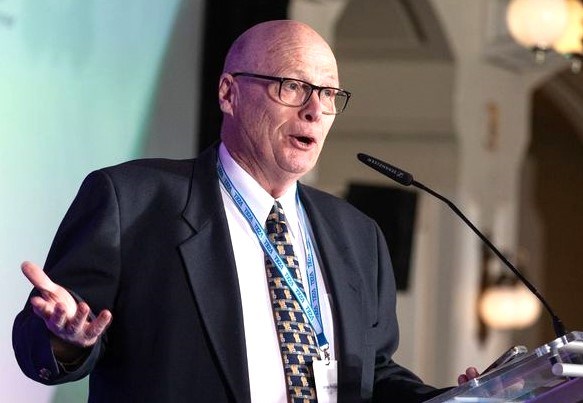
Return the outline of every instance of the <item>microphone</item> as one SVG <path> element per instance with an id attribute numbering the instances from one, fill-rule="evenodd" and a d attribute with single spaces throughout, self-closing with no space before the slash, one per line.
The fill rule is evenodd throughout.
<path id="1" fill-rule="evenodd" d="M 537 298 L 543 305 L 551 317 L 554 331 L 558 339 L 565 336 L 567 332 L 561 320 L 555 313 L 549 304 L 534 286 L 492 243 L 450 200 L 419 182 L 415 180 L 411 174 L 385 162 L 363 153 L 358 153 L 357 157 L 360 161 L 384 175 L 405 186 L 413 186 L 423 190 L 447 204 L 475 233 L 513 273 Z"/>

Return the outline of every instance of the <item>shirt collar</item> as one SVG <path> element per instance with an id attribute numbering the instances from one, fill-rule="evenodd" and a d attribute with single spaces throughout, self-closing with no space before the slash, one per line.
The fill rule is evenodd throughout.
<path id="1" fill-rule="evenodd" d="M 219 157 L 226 173 L 237 190 L 258 219 L 261 223 L 265 220 L 271 210 L 274 203 L 274 198 L 264 189 L 259 184 L 251 175 L 247 172 L 232 158 L 225 145 L 221 143 L 219 149 Z M 297 184 L 295 181 L 278 200 L 281 204 L 285 213 L 290 227 L 293 231 L 299 226 L 296 199 Z"/>

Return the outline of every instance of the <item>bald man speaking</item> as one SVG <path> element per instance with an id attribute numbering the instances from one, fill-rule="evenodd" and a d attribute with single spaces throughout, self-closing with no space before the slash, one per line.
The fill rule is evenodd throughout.
<path id="1" fill-rule="evenodd" d="M 218 86 L 218 103 L 223 114 L 221 140 L 193 160 L 137 160 L 90 173 L 59 227 L 44 268 L 26 261 L 21 268 L 35 290 L 14 323 L 13 342 L 18 362 L 26 376 L 50 386 L 90 376 L 89 402 L 239 402 L 422 401 L 441 393 L 392 360 L 398 341 L 394 277 L 386 243 L 376 223 L 343 201 L 298 182 L 314 167 L 336 115 L 344 111 L 352 94 L 340 86 L 335 56 L 326 42 L 313 29 L 299 22 L 288 20 L 260 23 L 242 34 L 229 50 Z"/>

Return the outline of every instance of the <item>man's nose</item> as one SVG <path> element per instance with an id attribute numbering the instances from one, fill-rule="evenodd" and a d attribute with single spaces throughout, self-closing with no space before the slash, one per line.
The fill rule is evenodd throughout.
<path id="1" fill-rule="evenodd" d="M 311 122 L 320 120 L 322 113 L 322 105 L 320 99 L 318 90 L 314 90 L 310 96 L 310 97 L 306 103 L 302 108 L 300 112 L 301 116 L 306 120 Z"/>

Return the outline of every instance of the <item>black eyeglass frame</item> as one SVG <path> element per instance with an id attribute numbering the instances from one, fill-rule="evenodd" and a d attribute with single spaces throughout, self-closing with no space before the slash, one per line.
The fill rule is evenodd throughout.
<path id="1" fill-rule="evenodd" d="M 323 114 L 332 115 L 336 115 L 341 113 L 346 109 L 349 100 L 352 94 L 348 91 L 340 88 L 324 86 L 318 86 L 300 79 L 288 77 L 280 77 L 244 72 L 234 72 L 229 74 L 233 77 L 242 76 L 267 80 L 279 83 L 278 96 L 280 101 L 287 106 L 296 107 L 300 107 L 305 105 L 311 97 L 313 92 L 316 90 L 319 98 L 322 90 L 332 90 L 336 91 L 336 94 L 341 93 L 345 95 L 345 101 L 343 107 L 339 110 L 337 109 L 336 113 L 328 112 L 322 112 Z M 310 92 L 303 102 L 299 105 L 290 104 L 284 101 L 281 96 L 282 85 L 286 81 L 296 81 L 305 84 L 310 88 Z"/>

